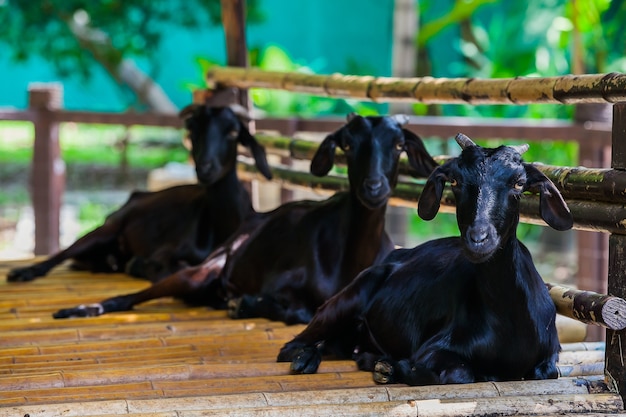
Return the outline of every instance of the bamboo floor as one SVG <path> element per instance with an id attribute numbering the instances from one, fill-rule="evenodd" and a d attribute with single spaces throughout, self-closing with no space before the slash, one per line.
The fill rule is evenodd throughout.
<path id="1" fill-rule="evenodd" d="M 26 261 L 0 262 L 0 417 L 104 416 L 117 415 L 137 417 L 262 416 L 483 416 L 487 415 L 592 416 L 622 413 L 624 408 L 620 395 L 607 390 L 603 383 L 604 347 L 602 343 L 564 343 L 559 365 L 562 377 L 556 380 L 486 383 L 441 386 L 409 387 L 402 385 L 375 385 L 370 373 L 358 371 L 353 361 L 323 361 L 318 373 L 313 375 L 290 375 L 288 363 L 276 363 L 275 358 L 281 346 L 304 328 L 260 319 L 231 321 L 223 311 L 187 307 L 173 299 L 155 300 L 127 313 L 116 313 L 94 318 L 55 320 L 50 315 L 59 309 L 145 288 L 148 283 L 121 275 L 98 275 L 57 268 L 47 277 L 28 283 L 6 283 L 4 277 L 9 268 L 21 265 Z"/>

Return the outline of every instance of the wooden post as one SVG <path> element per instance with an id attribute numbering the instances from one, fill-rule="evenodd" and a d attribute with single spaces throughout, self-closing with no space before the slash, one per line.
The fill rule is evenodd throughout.
<path id="1" fill-rule="evenodd" d="M 608 236 L 602 233 L 586 231 L 577 231 L 578 268 L 576 285 L 581 289 L 602 293 L 606 293 L 606 277 L 608 273 Z M 600 147 L 591 139 L 580 141 L 579 156 L 579 165 L 598 168 L 607 168 L 610 164 L 610 148 Z M 580 103 L 576 105 L 575 120 L 580 123 L 591 122 L 610 122 L 610 116 L 606 115 L 607 105 L 595 103 Z M 598 341 L 604 338 L 604 330 L 598 327 L 589 327 L 586 341 Z"/>
<path id="2" fill-rule="evenodd" d="M 625 356 L 626 346 L 626 330 L 606 330 L 606 339 L 605 376 L 608 384 L 617 390 L 625 401 L 626 399 L 626 360 Z M 620 297 L 626 297 L 626 235 L 612 234 L 609 239 L 608 288 L 608 294 Z M 613 105 L 612 154 L 612 169 L 626 170 L 626 102 Z"/>
<path id="3" fill-rule="evenodd" d="M 65 164 L 61 158 L 59 142 L 58 124 L 55 120 L 54 111 L 62 108 L 63 96 L 62 86 L 58 84 L 31 84 L 29 88 L 29 109 L 32 113 L 35 131 L 35 136 L 31 175 L 31 194 L 35 223 L 35 244 L 34 251 L 35 255 L 45 255 L 58 251 L 59 247 L 60 225 L 59 221 L 62 196 L 65 188 Z"/>
<path id="4" fill-rule="evenodd" d="M 246 43 L 245 20 L 245 0 L 221 0 L 222 20 L 225 32 L 227 53 L 227 64 L 231 66 L 248 67 L 248 53 Z M 242 89 L 239 93 L 239 103 L 248 109 L 248 91 Z"/>
<path id="5" fill-rule="evenodd" d="M 394 6 L 393 27 L 392 76 L 409 78 L 416 76 L 417 52 L 415 38 L 418 27 L 418 6 L 416 0 L 394 0 Z M 395 243 L 402 246 L 412 245 L 408 238 L 408 228 L 409 216 L 415 216 L 415 208 L 410 209 L 399 207 L 388 206 L 387 210 L 385 228 Z M 390 103 L 389 108 L 391 114 L 399 113 L 412 114 L 412 107 L 410 103 Z"/>
<path id="6" fill-rule="evenodd" d="M 227 57 L 227 62 L 229 66 L 234 66 L 246 68 L 249 64 L 248 59 L 248 53 L 246 39 L 246 4 L 245 0 L 221 0 L 222 20 L 226 39 Z M 257 210 L 260 206 L 259 194 L 260 196 L 263 187 L 258 181 L 254 181 L 247 186 L 251 196 L 254 205 Z M 252 106 L 247 89 L 239 89 L 237 101 L 251 113 Z M 255 130 L 254 120 L 250 120 L 248 127 L 251 133 L 254 134 Z"/>

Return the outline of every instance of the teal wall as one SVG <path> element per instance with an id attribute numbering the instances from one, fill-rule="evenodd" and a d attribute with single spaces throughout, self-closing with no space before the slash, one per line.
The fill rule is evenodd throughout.
<path id="1" fill-rule="evenodd" d="M 306 1 L 260 0 L 264 22 L 247 27 L 248 46 L 252 48 L 275 44 L 286 50 L 295 62 L 310 66 L 320 73 L 340 72 L 379 75 L 390 75 L 392 42 L 393 0 L 318 0 Z M 64 86 L 64 106 L 69 109 L 82 109 L 100 111 L 123 111 L 132 99 L 117 87 L 101 69 L 95 67 L 92 78 L 85 82 L 76 77 L 58 78 L 53 69 L 43 58 L 33 57 L 27 63 L 18 65 L 8 60 L 9 52 L 0 50 L 0 106 L 27 107 L 27 87 L 30 82 L 61 82 Z M 201 79 L 199 66 L 195 62 L 196 57 L 204 57 L 223 63 L 225 59 L 224 35 L 221 27 L 217 27 L 188 31 L 172 27 L 163 27 L 167 32 L 159 52 L 159 61 L 164 64 L 158 69 L 156 78 L 177 106 L 181 107 L 189 102 L 190 96 L 187 83 L 199 83 Z"/>

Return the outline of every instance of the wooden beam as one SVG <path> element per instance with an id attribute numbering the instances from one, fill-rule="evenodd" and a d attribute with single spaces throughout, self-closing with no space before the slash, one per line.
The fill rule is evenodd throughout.
<path id="1" fill-rule="evenodd" d="M 605 374 L 607 382 L 622 395 L 622 399 L 626 398 L 626 330 L 606 330 L 606 345 Z M 609 238 L 608 287 L 608 294 L 622 298 L 626 297 L 626 235 L 612 234 Z M 626 140 L 626 102 L 613 105 L 613 158 L 612 165 L 615 169 L 624 170 L 626 166 L 626 153 L 623 152 Z"/>
<path id="2" fill-rule="evenodd" d="M 227 62 L 229 66 L 244 67 L 248 67 L 248 53 L 246 43 L 245 18 L 246 9 L 245 0 L 221 0 L 222 14 L 222 21 L 224 28 L 226 40 L 227 56 Z M 248 109 L 248 94 L 246 89 L 239 92 L 239 103 Z"/>

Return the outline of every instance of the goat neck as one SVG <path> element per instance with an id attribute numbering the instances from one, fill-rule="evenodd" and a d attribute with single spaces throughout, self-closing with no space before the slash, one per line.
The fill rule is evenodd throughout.
<path id="1" fill-rule="evenodd" d="M 204 186 L 210 198 L 208 200 L 212 210 L 218 218 L 235 221 L 237 224 L 226 224 L 223 222 L 215 222 L 216 229 L 223 229 L 226 231 L 231 231 L 244 219 L 254 211 L 249 193 L 240 182 L 237 175 L 236 169 L 233 168 L 221 178 L 211 185 Z M 234 212 L 239 216 L 233 216 Z"/>
<path id="2" fill-rule="evenodd" d="M 392 249 L 391 241 L 385 230 L 385 214 L 387 205 L 385 204 L 376 208 L 369 208 L 364 206 L 354 192 L 350 192 L 349 209 L 347 215 L 349 220 L 348 225 L 348 239 L 346 247 L 347 255 L 345 259 L 350 260 L 343 266 L 350 270 L 344 270 L 344 276 L 354 277 L 362 270 L 373 264 L 379 256 L 384 245 L 389 245 L 388 250 L 384 251 L 385 254 Z"/>

